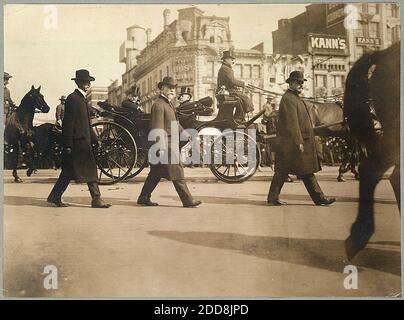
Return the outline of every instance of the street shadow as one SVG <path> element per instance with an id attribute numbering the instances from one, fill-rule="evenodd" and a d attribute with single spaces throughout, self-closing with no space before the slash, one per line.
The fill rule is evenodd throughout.
<path id="1" fill-rule="evenodd" d="M 345 265 L 352 264 L 360 268 L 360 267 L 372 269 L 392 274 L 397 276 L 401 276 L 401 260 L 399 251 L 383 250 L 370 248 L 364 249 L 353 261 L 348 262 L 345 255 L 344 246 L 344 241 L 340 240 L 320 239 L 301 239 L 280 237 L 260 236 L 255 236 L 231 233 L 209 232 L 195 232 L 161 231 L 154 230 L 149 232 L 150 235 L 164 238 L 188 244 L 234 251 L 244 254 L 270 260 L 279 261 L 317 268 L 339 273 L 343 272 Z"/>
<path id="2" fill-rule="evenodd" d="M 307 201 L 311 201 L 311 198 L 307 195 L 308 196 L 304 195 L 291 194 L 281 193 L 280 198 L 283 200 L 290 200 Z M 336 196 L 335 196 L 337 200 L 337 202 L 345 202 L 358 203 L 360 198 L 356 197 Z M 374 203 L 395 205 L 397 202 L 393 199 L 376 198 Z M 267 194 L 268 193 L 262 193 L 260 194 L 252 194 L 255 196 L 261 196 L 266 198 Z M 332 197 L 333 197 L 333 195 L 327 194 L 327 196 Z"/>
<path id="3" fill-rule="evenodd" d="M 266 200 L 266 196 L 261 198 L 264 200 L 253 200 L 242 198 L 225 197 L 205 196 L 198 196 L 197 199 L 203 201 L 203 203 L 213 204 L 228 205 L 247 205 L 262 206 L 269 207 Z M 287 205 L 294 206 L 314 206 L 314 204 L 309 196 L 298 196 L 295 198 L 289 198 L 289 200 L 307 201 L 309 203 L 287 203 Z M 175 199 L 175 196 L 161 196 L 166 198 Z M 270 208 L 274 208 L 273 206 Z M 284 197 L 281 198 L 284 199 Z"/>
<path id="4" fill-rule="evenodd" d="M 55 207 L 46 201 L 46 198 L 41 198 L 25 196 L 4 196 L 3 204 L 13 206 L 24 206 L 47 207 Z M 91 199 L 90 195 L 86 197 L 63 197 L 63 202 L 66 202 L 68 205 L 67 209 L 70 207 L 78 207 L 87 208 L 91 206 Z M 135 201 L 127 199 L 106 198 L 103 196 L 103 200 L 113 205 L 129 206 L 133 206 L 137 205 Z"/>

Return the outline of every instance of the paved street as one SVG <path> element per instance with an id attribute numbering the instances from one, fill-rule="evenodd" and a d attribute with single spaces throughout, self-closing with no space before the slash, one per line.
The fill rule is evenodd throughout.
<path id="1" fill-rule="evenodd" d="M 34 177 L 26 178 L 23 184 L 13 184 L 9 171 L 5 172 L 4 185 L 4 287 L 6 296 L 28 297 L 33 296 L 62 297 L 272 297 L 299 296 L 394 296 L 400 293 L 400 219 L 393 192 L 388 180 L 382 180 L 376 191 L 376 232 L 367 248 L 349 264 L 344 257 L 343 242 L 356 215 L 358 196 L 358 183 L 350 174 L 346 174 L 346 183 L 336 182 L 337 168 L 326 168 L 318 175 L 319 183 L 327 195 L 337 197 L 338 202 L 330 207 L 317 207 L 313 205 L 301 182 L 286 183 L 281 196 L 289 205 L 282 207 L 267 207 L 265 201 L 272 173 L 267 167 L 243 184 L 233 185 L 217 182 L 208 169 L 185 169 L 190 181 L 189 186 L 194 196 L 204 202 L 199 208 L 183 209 L 171 182 L 160 183 L 153 198 L 161 206 L 152 208 L 140 207 L 135 204 L 147 170 L 140 177 L 128 183 L 100 187 L 104 198 L 114 205 L 109 209 L 92 209 L 86 185 L 71 184 L 63 199 L 72 206 L 65 208 L 53 208 L 45 202 L 59 171 L 41 170 Z M 58 290 L 45 290 L 43 286 L 43 270 L 46 265 L 55 265 L 58 270 Z M 344 289 L 344 266 L 354 264 L 359 269 L 358 290 Z"/>

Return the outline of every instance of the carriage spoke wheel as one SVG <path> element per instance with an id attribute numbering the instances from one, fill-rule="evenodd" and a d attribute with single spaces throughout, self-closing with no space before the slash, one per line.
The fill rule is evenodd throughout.
<path id="1" fill-rule="evenodd" d="M 136 176 L 147 166 L 148 162 L 148 149 L 144 148 L 138 148 L 137 151 L 137 158 L 132 170 L 129 175 L 128 174 L 125 178 L 125 180 L 128 180 L 133 178 Z"/>
<path id="2" fill-rule="evenodd" d="M 128 130 L 116 123 L 108 121 L 102 121 L 92 124 L 92 127 L 97 136 L 98 140 L 101 142 L 99 146 L 94 146 L 94 153 L 96 160 L 98 171 L 98 182 L 102 185 L 108 185 L 116 183 L 125 179 L 130 173 L 137 159 L 137 148 L 135 140 Z"/>
<path id="3" fill-rule="evenodd" d="M 216 138 L 211 149 L 211 162 L 210 169 L 215 176 L 220 180 L 227 183 L 240 183 L 249 179 L 256 171 L 259 165 L 261 156 L 259 148 L 255 140 L 250 136 L 244 132 L 240 131 L 229 131 Z"/>

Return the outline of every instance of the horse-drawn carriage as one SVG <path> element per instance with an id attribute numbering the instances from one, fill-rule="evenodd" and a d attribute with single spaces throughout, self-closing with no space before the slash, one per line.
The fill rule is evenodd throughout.
<path id="1" fill-rule="evenodd" d="M 243 119 L 233 117 L 238 108 L 242 108 L 237 97 L 220 93 L 216 96 L 218 103 L 218 114 L 213 120 L 203 121 L 198 120 L 198 115 L 211 115 L 213 101 L 210 96 L 178 108 L 177 113 L 181 126 L 187 130 L 193 129 L 192 141 L 188 141 L 180 145 L 185 153 L 195 152 L 199 155 L 195 164 L 207 164 L 212 172 L 219 180 L 229 183 L 235 183 L 244 181 L 251 177 L 257 169 L 260 162 L 260 151 L 256 143 L 255 136 L 248 133 L 248 129 L 252 124 L 262 113 L 247 121 Z M 137 110 L 131 110 L 113 106 L 105 102 L 98 102 L 100 109 L 94 113 L 94 119 L 92 127 L 101 143 L 95 147 L 95 154 L 98 167 L 98 175 L 100 184 L 111 184 L 135 177 L 148 165 L 148 154 L 151 143 L 148 138 L 151 116 L 145 113 L 141 113 Z"/>

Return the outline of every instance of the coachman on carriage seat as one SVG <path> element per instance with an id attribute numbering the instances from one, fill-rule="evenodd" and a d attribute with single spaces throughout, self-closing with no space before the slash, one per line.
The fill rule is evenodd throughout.
<path id="1" fill-rule="evenodd" d="M 244 114 L 241 114 L 238 107 L 236 110 L 235 118 L 244 120 L 245 114 L 254 110 L 254 107 L 250 99 L 244 94 L 239 91 L 239 88 L 244 88 L 246 84 L 242 81 L 235 79 L 234 72 L 232 66 L 235 62 L 235 58 L 231 51 L 224 51 L 222 59 L 222 65 L 218 73 L 217 86 L 217 90 L 219 90 L 224 86 L 231 95 L 235 96 L 241 100 L 242 110 Z"/>

